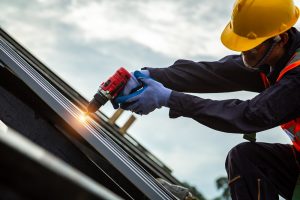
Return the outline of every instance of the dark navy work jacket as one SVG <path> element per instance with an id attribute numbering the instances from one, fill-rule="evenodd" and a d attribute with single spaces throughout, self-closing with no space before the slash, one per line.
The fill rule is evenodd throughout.
<path id="1" fill-rule="evenodd" d="M 285 55 L 281 58 L 271 72 L 269 66 L 264 66 L 264 72 L 267 76 L 272 86 L 265 89 L 260 72 L 246 68 L 243 63 L 240 55 L 233 55 L 227 56 L 218 61 L 212 62 L 195 62 L 187 60 L 178 60 L 171 66 L 167 68 L 149 68 L 150 76 L 172 90 L 168 105 L 170 109 L 169 115 L 172 119 L 181 116 L 192 118 L 197 121 L 207 126 L 220 131 L 235 133 L 251 133 L 266 130 L 275 127 L 298 117 L 300 117 L 300 66 L 290 71 L 278 82 L 275 82 L 280 72 L 286 65 L 297 49 L 300 48 L 300 33 L 293 27 L 289 32 L 289 41 Z M 240 91 L 242 90 L 260 93 L 252 99 L 244 101 L 238 99 L 218 100 L 205 99 L 182 92 L 195 93 L 212 93 L 223 92 Z"/>

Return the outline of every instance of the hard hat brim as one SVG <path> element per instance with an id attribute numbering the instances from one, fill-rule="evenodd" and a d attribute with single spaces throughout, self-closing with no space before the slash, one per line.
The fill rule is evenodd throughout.
<path id="1" fill-rule="evenodd" d="M 250 39 L 245 37 L 240 36 L 233 32 L 233 30 L 231 27 L 230 22 L 229 22 L 223 31 L 221 36 L 221 40 L 224 46 L 231 50 L 240 52 L 249 50 L 256 47 L 257 46 L 269 38 L 271 37 L 262 37 L 254 39 Z"/>

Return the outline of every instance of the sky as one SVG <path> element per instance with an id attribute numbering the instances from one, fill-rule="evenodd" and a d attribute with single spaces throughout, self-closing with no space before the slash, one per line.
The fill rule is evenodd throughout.
<path id="1" fill-rule="evenodd" d="M 130 71 L 138 70 L 143 67 L 168 67 L 178 59 L 188 59 L 196 61 L 211 61 L 219 59 L 226 55 L 235 53 L 226 49 L 220 42 L 220 35 L 230 18 L 231 11 L 234 1 L 228 0 L 113 0 L 0 0 L 1 11 L 0 26 L 70 85 L 90 101 L 97 89 L 100 83 L 104 81 L 121 66 Z M 232 134 L 219 132 L 206 127 L 189 118 L 168 119 L 168 109 L 162 108 L 144 116 L 135 115 L 137 119 L 127 132 L 132 136 L 173 170 L 173 175 L 182 181 L 186 181 L 195 186 L 210 200 L 220 194 L 216 189 L 215 182 L 216 178 L 226 175 L 224 164 L 228 151 L 237 144 L 244 141 L 241 134 Z M 287 137 L 278 127 L 258 134 L 257 140 L 261 142 L 279 143 L 290 143 Z M 225 99 L 238 98 L 244 100 L 254 97 L 256 93 L 242 92 L 210 94 L 197 94 L 202 97 L 221 100 Z M 108 102 L 101 110 L 108 116 L 112 115 L 114 110 Z M 126 111 L 117 122 L 121 126 L 132 113 Z M 300 7 L 299 0 L 294 2 Z"/>

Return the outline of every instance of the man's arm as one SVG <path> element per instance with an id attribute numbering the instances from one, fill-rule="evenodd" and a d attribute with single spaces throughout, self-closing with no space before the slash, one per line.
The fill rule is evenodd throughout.
<path id="1" fill-rule="evenodd" d="M 260 77 L 259 72 L 249 69 L 244 66 L 240 55 L 231 55 L 233 56 L 228 56 L 218 61 L 212 62 L 196 62 L 185 60 L 178 60 L 171 66 L 167 68 L 148 68 L 151 77 L 160 82 L 166 87 L 176 91 L 185 92 L 210 93 L 217 92 L 223 92 L 238 91 L 242 90 L 258 92 L 262 91 L 264 87 L 262 80 Z"/>
<path id="2" fill-rule="evenodd" d="M 171 94 L 167 107 L 171 108 L 169 114 L 172 119 L 180 116 L 189 117 L 209 127 L 223 132 L 242 133 L 251 133 L 266 130 L 277 126 L 287 122 L 300 116 L 300 94 L 299 90 L 300 86 L 300 69 L 294 69 L 286 74 L 284 78 L 279 82 L 264 91 L 251 100 L 243 101 L 235 99 L 218 101 L 208 99 L 204 99 L 194 96 L 173 91 Z"/>

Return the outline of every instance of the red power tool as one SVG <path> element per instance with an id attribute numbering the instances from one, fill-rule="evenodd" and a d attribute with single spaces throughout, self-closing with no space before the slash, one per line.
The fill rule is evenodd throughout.
<path id="1" fill-rule="evenodd" d="M 122 90 L 125 86 L 129 79 L 130 79 L 131 75 L 127 70 L 121 67 L 121 68 L 116 71 L 114 75 L 110 77 L 107 81 L 102 83 L 99 88 L 93 99 L 90 101 L 87 107 L 87 113 L 93 113 L 95 112 L 103 105 L 109 100 L 114 99 Z"/>

